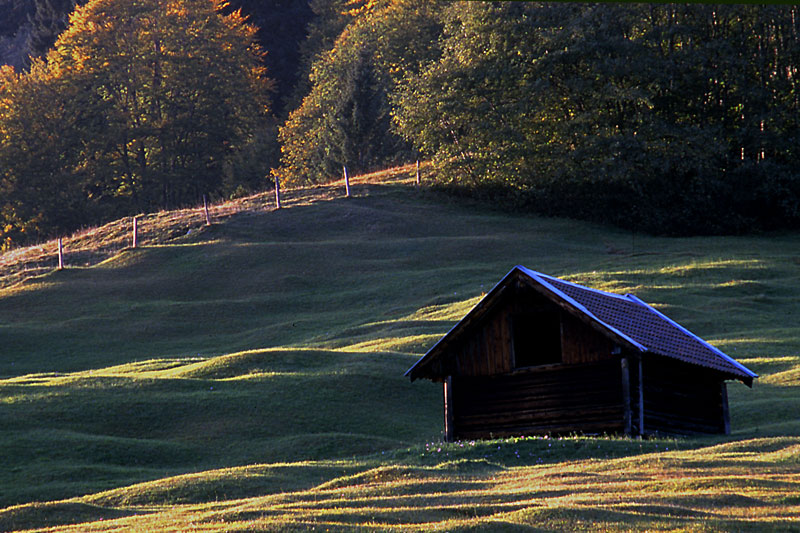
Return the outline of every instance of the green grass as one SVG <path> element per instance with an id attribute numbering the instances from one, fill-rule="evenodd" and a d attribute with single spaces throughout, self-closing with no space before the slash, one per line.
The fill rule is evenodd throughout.
<path id="1" fill-rule="evenodd" d="M 636 235 L 586 223 L 505 213 L 444 198 L 396 181 L 359 184 L 348 201 L 326 187 L 298 191 L 286 210 L 251 208 L 229 211 L 208 229 L 181 214 L 152 215 L 151 240 L 136 251 L 107 243 L 123 234 L 118 224 L 80 236 L 90 261 L 0 289 L 0 504 L 0 531 L 74 524 L 75 530 L 292 530 L 319 529 L 584 530 L 792 531 L 800 517 L 800 331 L 796 316 L 800 299 L 800 234 L 677 239 Z M 608 291 L 633 292 L 762 375 L 752 390 L 734 382 L 729 388 L 733 433 L 730 437 L 638 440 L 592 437 L 441 443 L 441 388 L 428 382 L 409 383 L 401 374 L 516 263 Z M 91 253 L 93 236 L 105 251 Z M 18 267 L 8 277 L 18 281 L 24 272 Z"/>

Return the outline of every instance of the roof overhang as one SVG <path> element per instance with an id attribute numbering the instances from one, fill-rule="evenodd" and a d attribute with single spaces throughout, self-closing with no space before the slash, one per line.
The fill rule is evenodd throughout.
<path id="1" fill-rule="evenodd" d="M 501 301 L 505 293 L 515 284 L 532 289 L 560 307 L 566 312 L 575 317 L 611 340 L 630 353 L 639 354 L 652 353 L 662 356 L 670 356 L 649 349 L 626 333 L 602 320 L 594 314 L 585 306 L 558 288 L 556 282 L 568 283 L 517 265 L 513 268 L 457 323 L 418 360 L 404 375 L 413 381 L 419 378 L 438 380 L 446 377 L 433 375 L 425 372 L 437 359 L 444 356 L 455 345 Z M 660 318 L 699 342 L 716 355 L 730 364 L 731 373 L 713 368 L 727 379 L 735 379 L 741 381 L 748 386 L 752 386 L 753 380 L 757 375 L 716 348 L 687 330 L 633 295 L 624 296 L 594 291 L 601 294 L 625 299 L 645 307 Z"/>

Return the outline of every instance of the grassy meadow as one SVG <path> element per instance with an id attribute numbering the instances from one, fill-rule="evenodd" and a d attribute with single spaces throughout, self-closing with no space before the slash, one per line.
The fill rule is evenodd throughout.
<path id="1" fill-rule="evenodd" d="M 356 180 L 351 199 L 332 186 L 289 191 L 285 209 L 272 210 L 268 195 L 213 209 L 214 225 L 204 227 L 198 209 L 144 216 L 142 246 L 127 249 L 125 224 L 116 223 L 67 239 L 67 270 L 53 270 L 52 243 L 0 255 L 0 499 L 0 530 L 119 531 L 427 530 L 555 531 L 800 531 L 800 234 L 689 238 L 650 237 L 581 222 L 501 212 L 416 189 L 403 171 L 387 178 Z M 760 374 L 752 390 L 737 382 L 729 384 L 732 435 L 724 437 L 633 440 L 616 437 L 525 438 L 442 444 L 441 386 L 406 380 L 402 373 L 516 264 L 605 290 L 634 293 Z"/>

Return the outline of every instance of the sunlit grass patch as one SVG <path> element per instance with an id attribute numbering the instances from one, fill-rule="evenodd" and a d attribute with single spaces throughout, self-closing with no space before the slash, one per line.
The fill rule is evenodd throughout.
<path id="1" fill-rule="evenodd" d="M 461 461 L 456 469 L 450 461 L 428 466 L 406 464 L 396 456 L 383 465 L 368 457 L 348 461 L 265 465 L 201 473 L 115 491 L 80 500 L 88 505 L 112 505 L 142 513 L 136 516 L 83 525 L 89 530 L 111 531 L 118 527 L 142 530 L 178 530 L 191 524 L 213 531 L 296 529 L 319 527 L 337 530 L 368 529 L 426 531 L 437 529 L 502 531 L 530 527 L 554 531 L 595 530 L 599 527 L 609 531 L 653 530 L 728 531 L 790 530 L 800 511 L 800 473 L 794 460 L 799 440 L 795 439 L 763 439 L 682 450 L 647 451 L 641 455 L 608 459 L 586 457 L 546 464 L 507 466 Z M 211 500 L 209 492 L 199 499 L 191 487 L 215 490 L 227 486 L 237 498 Z M 583 445 L 620 445 L 612 439 L 563 438 L 564 447 Z M 548 439 L 507 439 L 492 442 L 515 446 Z M 196 503 L 190 504 L 180 491 L 186 491 Z M 246 495 L 248 490 L 263 490 L 267 493 Z M 315 484 L 315 479 L 327 476 L 329 480 Z M 163 495 L 150 501 L 148 494 Z"/>
<path id="2" fill-rule="evenodd" d="M 764 378 L 763 382 L 786 386 L 800 386 L 800 368 L 796 367 L 784 371 L 773 374 Z"/>
<path id="3" fill-rule="evenodd" d="M 170 372 L 206 360 L 199 356 L 197 357 L 191 357 L 160 359 L 152 359 L 143 361 L 139 361 L 122 365 L 81 373 L 83 376 L 97 374 L 120 375 L 133 374 L 139 377 L 168 377 Z"/>
<path id="4" fill-rule="evenodd" d="M 295 463 L 277 463 L 261 465 L 252 465 L 209 471 L 166 478 L 94 494 L 83 499 L 91 504 L 109 507 L 131 507 L 211 502 L 244 498 L 260 494 L 273 494 L 311 488 L 333 477 L 347 475 L 364 466 L 348 461 L 311 461 Z"/>
<path id="5" fill-rule="evenodd" d="M 57 525 L 65 525 L 116 519 L 122 517 L 138 514 L 137 511 L 127 510 L 122 510 L 75 501 L 68 501 L 64 502 L 26 504 L 8 508 L 0 511 L 0 528 L 4 531 L 26 530 Z"/>
<path id="6" fill-rule="evenodd" d="M 402 320 L 427 320 L 450 321 L 455 321 L 459 320 L 480 301 L 484 294 L 479 296 L 446 304 L 438 304 L 428 305 L 403 318 Z M 492 288 L 487 287 L 485 293 Z"/>
<path id="7" fill-rule="evenodd" d="M 421 335 L 414 335 L 403 337 L 380 338 L 361 342 L 339 348 L 352 352 L 399 352 L 418 355 L 423 354 L 441 338 L 441 334 L 425 334 Z"/>
<path id="8" fill-rule="evenodd" d="M 683 276 L 688 274 L 703 273 L 712 273 L 718 271 L 736 269 L 756 269 L 765 268 L 765 261 L 754 259 L 730 259 L 714 258 L 716 259 L 693 260 L 683 264 L 662 267 L 655 270 L 658 274 L 664 274 L 676 276 Z"/>

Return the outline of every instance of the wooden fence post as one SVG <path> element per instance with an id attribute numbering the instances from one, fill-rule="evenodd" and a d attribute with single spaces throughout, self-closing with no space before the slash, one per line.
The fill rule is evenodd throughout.
<path id="1" fill-rule="evenodd" d="M 58 240 L 58 270 L 62 270 L 64 269 L 63 246 L 63 241 L 61 237 L 59 237 Z"/>
<path id="2" fill-rule="evenodd" d="M 416 186 L 419 187 L 421 182 L 420 181 L 420 162 L 418 159 L 416 162 Z"/>
<path id="3" fill-rule="evenodd" d="M 276 209 L 280 209 L 281 208 L 280 187 L 279 182 L 279 178 L 280 177 L 276 176 L 274 177 L 275 183 L 275 199 Z"/>
<path id="4" fill-rule="evenodd" d="M 133 219 L 132 232 L 132 248 L 137 248 L 138 244 L 138 217 L 134 215 Z"/>
<path id="5" fill-rule="evenodd" d="M 343 166 L 344 176 L 345 185 L 346 191 L 346 197 L 351 197 L 349 180 L 347 169 L 346 166 Z"/>
<path id="6" fill-rule="evenodd" d="M 207 199 L 207 198 L 205 194 L 203 196 L 203 200 L 205 217 L 206 225 L 209 226 L 211 225 L 208 208 Z"/>

